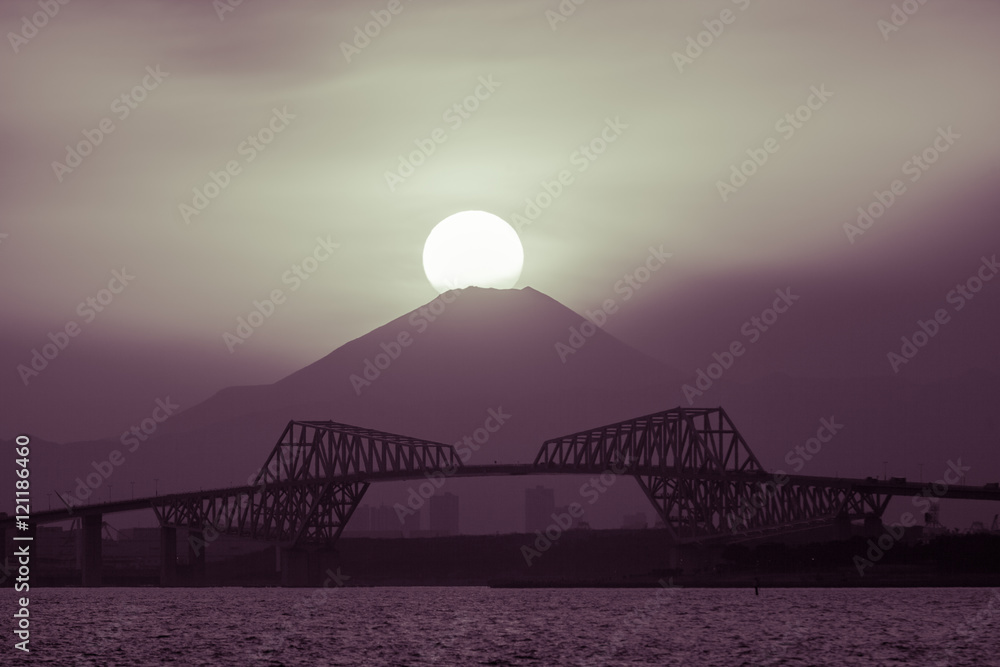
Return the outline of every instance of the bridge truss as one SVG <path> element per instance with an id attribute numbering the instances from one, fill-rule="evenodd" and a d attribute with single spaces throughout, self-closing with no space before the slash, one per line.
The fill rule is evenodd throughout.
<path id="1" fill-rule="evenodd" d="M 634 476 L 673 540 L 679 543 L 736 539 L 882 515 L 892 494 L 847 480 L 768 474 L 723 408 L 676 408 L 544 441 L 531 466 L 464 466 L 452 446 L 333 422 L 289 422 L 251 486 L 163 498 L 153 504 L 162 526 L 210 527 L 220 532 L 293 545 L 336 542 L 373 480 L 417 479 L 443 470 L 450 476 L 485 474 L 612 474 Z"/>
<path id="2" fill-rule="evenodd" d="M 196 494 L 154 506 L 162 526 L 206 528 L 229 534 L 290 544 L 336 542 L 368 488 L 372 476 L 408 476 L 445 469 L 458 470 L 462 462 L 451 446 L 404 436 L 327 421 L 292 422 L 288 424 L 251 486 Z"/>
<path id="3" fill-rule="evenodd" d="M 677 408 L 545 441 L 535 460 L 535 467 L 552 472 L 589 473 L 600 471 L 633 475 L 675 541 L 684 542 L 770 532 L 781 532 L 841 520 L 881 516 L 892 496 L 853 488 L 850 484 L 832 484 L 827 480 L 767 473 L 723 408 Z"/>

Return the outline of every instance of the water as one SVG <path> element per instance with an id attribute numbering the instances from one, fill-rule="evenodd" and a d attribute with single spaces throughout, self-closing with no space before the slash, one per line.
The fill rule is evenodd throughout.
<path id="1" fill-rule="evenodd" d="M 748 589 L 539 589 L 419 588 L 246 589 L 42 589 L 31 592 L 31 656 L 14 651 L 9 630 L 0 649 L 0 664 L 136 666 L 157 665 L 818 665 L 1000 665 L 1000 591 L 988 589 L 764 589 L 759 597 Z M 3 594 L 4 609 L 14 609 L 14 592 L 8 589 Z"/>

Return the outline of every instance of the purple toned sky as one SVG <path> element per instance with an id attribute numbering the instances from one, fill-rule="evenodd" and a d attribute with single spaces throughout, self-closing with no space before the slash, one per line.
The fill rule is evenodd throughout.
<path id="1" fill-rule="evenodd" d="M 899 372 L 919 380 L 978 368 L 1000 373 L 996 348 L 1000 279 L 957 312 L 946 295 L 1000 249 L 996 186 L 1000 175 L 999 4 L 965 0 L 924 4 L 899 30 L 883 34 L 877 22 L 890 20 L 890 2 L 589 2 L 553 25 L 553 2 L 410 1 L 349 63 L 341 47 L 388 2 L 245 2 L 219 17 L 211 2 L 79 2 L 66 5 L 27 41 L 10 38 L 39 7 L 33 2 L 4 2 L 0 7 L 5 42 L 0 62 L 0 234 L 3 437 L 28 428 L 46 434 L 45 411 L 76 411 L 79 429 L 50 431 L 51 437 L 94 437 L 119 430 L 122 411 L 141 419 L 154 397 L 171 395 L 187 406 L 228 385 L 274 381 L 435 297 L 420 265 L 423 241 L 435 223 L 458 210 L 483 209 L 512 221 L 562 170 L 573 180 L 541 215 L 520 229 L 526 262 L 520 281 L 582 313 L 613 297 L 620 306 L 606 330 L 691 374 L 741 335 L 742 324 L 772 303 L 775 289 L 788 287 L 801 298 L 738 369 L 741 374 L 892 375 L 886 354 L 940 307 L 952 312 L 939 337 Z M 231 353 L 222 336 L 275 288 L 288 296 L 271 319 Z M 25 385 L 16 368 L 72 320 L 82 328 L 48 368 Z M 906 189 L 884 215 L 851 242 L 843 228 L 897 178 Z M 439 127 L 447 138 L 413 175 L 391 189 L 385 175 Z M 233 159 L 241 170 L 204 211 L 185 220 L 179 208 Z M 628 301 L 614 287 L 659 245 L 673 257 Z M 104 120 L 114 128 L 72 172 L 57 177 L 52 164 Z M 124 267 L 135 279 L 91 322 L 78 307 Z M 736 165 L 768 146 L 777 151 L 724 202 L 718 187 Z M 297 290 L 284 274 L 314 251 L 318 237 L 340 245 Z M 679 68 L 676 56 L 725 9 L 732 20 L 702 53 Z M 270 124 L 276 108 L 293 116 L 252 161 L 242 142 Z M 924 172 L 905 166 L 948 128 L 957 136 Z M 605 129 L 607 119 L 618 119 L 621 134 L 592 162 L 577 152 Z M 466 119 L 447 111 L 478 89 L 484 98 Z M 145 80 L 151 91 L 132 109 L 115 100 Z M 811 100 L 816 108 L 797 127 L 777 122 Z"/>

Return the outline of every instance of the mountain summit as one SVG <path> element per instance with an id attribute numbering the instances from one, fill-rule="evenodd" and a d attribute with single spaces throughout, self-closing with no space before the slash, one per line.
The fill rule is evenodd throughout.
<path id="1" fill-rule="evenodd" d="M 677 371 L 635 350 L 553 299 L 531 288 L 503 290 L 470 287 L 443 293 L 430 302 L 342 346 L 317 361 L 272 384 L 228 388 L 167 420 L 128 462 L 130 479 L 159 477 L 161 492 L 240 484 L 253 475 L 289 420 L 331 420 L 448 443 L 454 442 L 479 427 L 491 409 L 512 416 L 490 440 L 490 461 L 530 461 L 544 439 L 666 408 L 666 396 L 676 396 L 682 378 Z M 106 454 L 109 444 L 63 445 L 62 475 L 54 483 L 61 492 L 79 475 L 90 472 L 86 461 Z"/>
<path id="2" fill-rule="evenodd" d="M 479 432 L 489 418 L 503 415 L 501 428 L 493 430 L 469 463 L 530 462 L 545 439 L 685 404 L 679 387 L 693 379 L 635 350 L 556 301 L 532 289 L 508 290 L 470 288 L 444 293 L 428 303 L 340 347 L 315 362 L 271 384 L 227 388 L 194 407 L 174 414 L 134 451 L 116 440 L 35 447 L 32 477 L 44 492 L 72 493 L 98 469 L 115 470 L 92 494 L 95 499 L 121 498 L 133 479 L 139 496 L 151 492 L 154 478 L 161 493 L 244 484 L 255 476 L 288 420 L 332 420 L 451 444 Z M 933 481 L 952 456 L 974 462 L 977 482 L 997 479 L 993 448 L 1000 431 L 992 410 L 1000 393 L 1000 379 L 993 376 L 961 377 L 924 387 L 892 378 L 816 379 L 771 375 L 748 383 L 720 382 L 696 402 L 700 405 L 723 405 L 766 468 L 807 474 L 876 475 L 888 460 L 890 472 Z M 513 479 L 485 487 L 481 481 L 454 479 L 447 489 L 462 496 L 462 512 L 479 530 L 516 529 L 525 486 L 541 483 L 556 488 L 560 501 L 577 497 L 578 478 Z M 633 505 L 608 501 L 594 507 L 596 524 L 615 525 L 622 511 L 649 511 L 639 496 Z M 797 454 L 826 418 L 845 427 L 817 453 Z M 368 502 L 405 500 L 409 489 L 383 484 L 370 489 Z M 118 468 L 107 461 L 116 449 L 125 455 Z M 639 494 L 634 485 L 620 485 L 622 493 Z"/>

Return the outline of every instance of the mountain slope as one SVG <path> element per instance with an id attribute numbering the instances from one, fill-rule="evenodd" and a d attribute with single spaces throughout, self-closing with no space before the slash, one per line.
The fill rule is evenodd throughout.
<path id="1" fill-rule="evenodd" d="M 512 416 L 490 440 L 489 460 L 530 461 L 545 438 L 666 408 L 665 396 L 676 392 L 681 374 L 585 322 L 581 316 L 534 289 L 508 290 L 469 288 L 443 294 L 434 301 L 334 350 L 328 355 L 273 384 L 226 388 L 207 400 L 171 417 L 132 453 L 116 442 L 59 445 L 38 473 L 47 486 L 66 494 L 115 448 L 123 451 L 126 460 L 111 482 L 119 494 L 134 480 L 137 496 L 152 492 L 154 485 L 161 493 L 245 483 L 258 470 L 287 421 L 327 419 L 450 443 L 480 427 L 491 408 Z M 103 483 L 96 496 L 106 500 L 109 485 Z M 590 335 L 569 340 L 581 327 Z"/>

